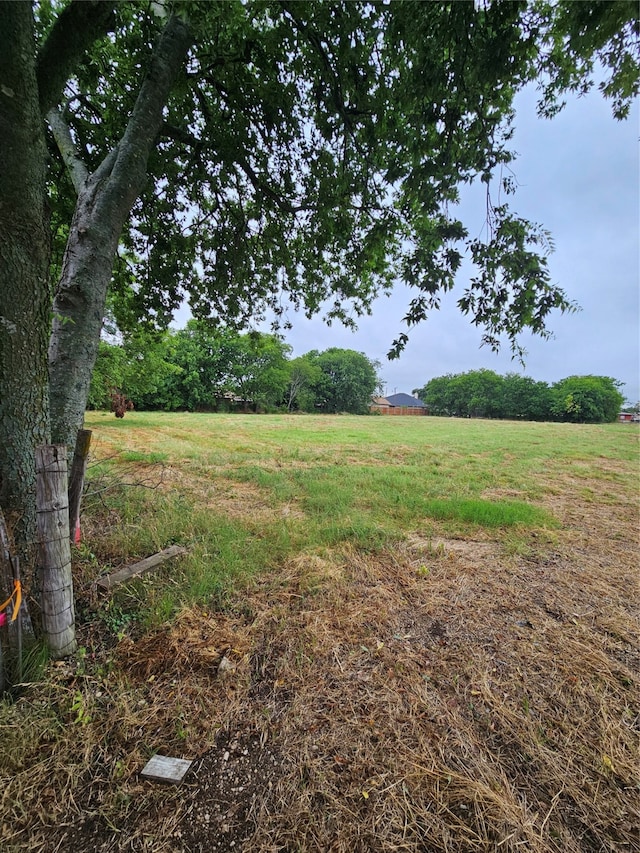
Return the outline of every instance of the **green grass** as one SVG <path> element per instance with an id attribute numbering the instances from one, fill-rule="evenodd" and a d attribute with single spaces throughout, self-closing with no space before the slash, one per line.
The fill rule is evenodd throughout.
<path id="1" fill-rule="evenodd" d="M 429 501 L 427 512 L 430 517 L 440 519 L 449 519 L 492 528 L 499 527 L 509 527 L 520 524 L 525 525 L 548 526 L 554 522 L 549 514 L 534 506 L 522 502 L 512 501 L 460 500 L 437 500 Z"/>
<path id="2" fill-rule="evenodd" d="M 120 460 L 126 462 L 151 464 L 167 462 L 168 460 L 168 454 L 155 452 L 149 453 L 143 451 L 133 450 L 126 450 L 119 454 Z"/>
<path id="3" fill-rule="evenodd" d="M 511 551 L 525 551 L 531 531 L 558 527 L 555 517 L 541 506 L 545 495 L 553 494 L 556 477 L 573 478 L 577 493 L 594 494 L 631 482 L 638 468 L 638 431 L 625 425 L 585 426 L 423 418 L 169 414 L 134 412 L 121 421 L 101 413 L 89 413 L 86 426 L 94 430 L 93 457 L 105 459 L 93 476 L 112 481 L 112 486 L 84 507 L 109 523 L 93 549 L 99 564 L 132 561 L 176 542 L 190 546 L 189 556 L 152 579 L 133 583 L 121 595 L 123 608 L 144 609 L 152 620 L 167 618 L 176 607 L 189 601 L 222 602 L 230 585 L 281 565 L 296 555 L 349 545 L 367 552 L 392 547 L 412 533 L 472 538 L 479 535 L 508 540 Z M 164 467 L 180 472 L 170 489 L 161 487 Z M 135 482 L 136 476 L 147 488 L 118 485 L 119 481 Z"/>

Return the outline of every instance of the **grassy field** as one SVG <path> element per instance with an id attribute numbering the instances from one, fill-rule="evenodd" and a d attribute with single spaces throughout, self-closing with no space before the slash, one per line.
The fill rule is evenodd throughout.
<path id="1" fill-rule="evenodd" d="M 33 666 L 33 680 L 17 701 L 0 709 L 3 851 L 363 851 L 636 851 L 639 795 L 638 430 L 632 425 L 582 426 L 426 418 L 130 414 L 120 421 L 102 412 L 87 416 L 94 438 L 80 545 L 73 553 L 81 653 L 74 662 Z M 105 596 L 97 593 L 97 578 L 174 543 L 187 546 L 188 555 Z M 139 779 L 143 764 L 153 752 L 196 759 L 182 787 L 168 790 Z"/>

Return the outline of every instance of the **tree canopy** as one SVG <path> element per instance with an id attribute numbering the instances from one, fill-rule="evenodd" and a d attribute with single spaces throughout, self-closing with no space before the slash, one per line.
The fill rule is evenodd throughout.
<path id="1" fill-rule="evenodd" d="M 371 399 L 380 386 L 378 371 L 380 365 L 363 354 L 352 350 L 333 348 L 320 352 L 313 350 L 298 358 L 290 359 L 291 348 L 275 336 L 253 332 L 242 335 L 233 329 L 216 327 L 205 321 L 191 319 L 184 330 L 166 332 L 159 336 L 142 333 L 127 335 L 121 344 L 101 343 L 92 379 L 89 401 L 90 408 L 109 409 L 116 396 L 131 401 L 137 409 L 204 411 L 218 411 L 230 408 L 257 411 L 292 411 L 363 414 L 368 412 Z"/>
<path id="2" fill-rule="evenodd" d="M 275 336 L 257 333 L 241 334 L 232 329 L 216 327 L 204 321 L 190 320 L 184 330 L 166 332 L 161 335 L 129 334 L 121 345 L 102 343 L 93 376 L 90 398 L 91 408 L 110 408 L 114 391 L 134 403 L 135 408 L 163 410 L 218 411 L 230 408 L 255 411 L 289 411 L 368 414 L 373 396 L 381 391 L 380 364 L 361 353 L 349 349 L 331 348 L 321 352 L 314 350 L 291 360 L 291 349 Z M 588 423 L 615 422 L 624 402 L 619 381 L 607 376 L 570 376 L 552 384 L 515 373 L 500 375 L 489 369 L 482 369 L 436 377 L 412 392 L 426 403 L 431 415 Z"/>
<path id="3" fill-rule="evenodd" d="M 495 204 L 488 190 L 488 239 L 471 239 L 455 208 L 461 185 L 476 180 L 499 184 L 513 155 L 509 145 L 515 92 L 532 78 L 545 82 L 543 106 L 551 114 L 564 90 L 590 86 L 593 61 L 599 59 L 612 69 L 604 93 L 614 98 L 615 114 L 623 116 L 638 83 L 633 50 L 638 23 L 632 3 L 594 3 L 589 14 L 570 3 L 442 3 L 192 2 L 171 4 L 172 13 L 187 20 L 190 45 L 187 60 L 167 99 L 157 136 L 148 153 L 147 176 L 122 232 L 119 321 L 167 323 L 184 297 L 197 315 L 243 324 L 269 311 L 282 319 L 287 304 L 352 324 L 377 294 L 401 280 L 416 291 L 405 316 L 409 326 L 425 318 L 452 284 L 466 249 L 478 270 L 460 298 L 459 307 L 484 329 L 485 341 L 495 347 L 503 337 L 517 350 L 517 334 L 525 327 L 544 335 L 549 311 L 571 308 L 561 289 L 550 281 L 545 258 L 549 243 L 545 230 L 511 212 L 506 203 Z M 57 202 L 68 228 L 74 168 L 92 175 L 127 136 L 145 77 L 159 48 L 157 4 L 118 3 L 113 8 L 107 34 L 84 53 L 66 84 L 60 108 L 48 117 L 57 144 L 51 148 Z M 57 30 L 59 4 L 38 5 L 41 35 Z M 391 347 L 396 355 L 408 339 L 403 331 Z"/>
<path id="4" fill-rule="evenodd" d="M 584 423 L 611 422 L 616 420 L 625 398 L 619 390 L 622 383 L 610 377 L 588 375 L 590 376 L 571 376 L 553 385 L 554 399 L 550 409 L 559 420 Z"/>
<path id="5" fill-rule="evenodd" d="M 337 413 L 344 412 L 362 415 L 368 411 L 372 396 L 380 387 L 380 381 L 377 372 L 380 366 L 377 362 L 370 360 L 365 354 L 346 349 L 330 348 L 323 352 L 312 351 L 304 356 L 305 360 L 319 371 L 310 385 L 315 410 L 328 413 Z"/>
<path id="6" fill-rule="evenodd" d="M 616 421 L 625 398 L 619 391 L 621 383 L 611 377 L 601 376 L 571 376 L 550 385 L 513 373 L 501 376 L 492 371 L 482 369 L 459 374 L 450 374 L 434 378 L 415 391 L 428 406 L 431 414 L 465 417 L 484 417 L 541 421 L 550 420 L 583 423 L 602 423 Z"/>

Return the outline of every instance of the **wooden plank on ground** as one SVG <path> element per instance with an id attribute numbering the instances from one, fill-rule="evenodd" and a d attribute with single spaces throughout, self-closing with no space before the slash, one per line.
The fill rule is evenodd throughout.
<path id="1" fill-rule="evenodd" d="M 97 581 L 97 585 L 105 590 L 109 590 L 133 577 L 138 576 L 156 568 L 171 558 L 187 553 L 187 549 L 178 545 L 173 545 L 139 562 L 112 573 L 101 578 Z"/>
<path id="2" fill-rule="evenodd" d="M 177 784 L 182 782 L 193 761 L 169 757 L 155 754 L 147 763 L 141 772 L 142 776 L 153 781 L 165 782 Z"/>

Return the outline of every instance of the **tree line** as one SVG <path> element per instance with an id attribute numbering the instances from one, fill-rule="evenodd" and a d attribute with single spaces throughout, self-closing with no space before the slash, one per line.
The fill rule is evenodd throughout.
<path id="1" fill-rule="evenodd" d="M 291 358 L 292 348 L 275 335 L 252 332 L 242 334 L 230 327 L 216 327 L 207 322 L 191 319 L 183 330 L 154 334 L 143 331 L 128 335 L 118 344 L 101 341 L 92 379 L 88 401 L 89 408 L 112 409 L 122 416 L 130 408 L 172 411 L 292 411 L 363 414 L 368 411 L 371 398 L 380 387 L 379 363 L 354 350 L 331 348 L 322 352 L 313 350 L 298 358 Z"/>
<path id="2" fill-rule="evenodd" d="M 464 417 L 479 417 L 541 421 L 561 421 L 581 423 L 602 423 L 615 421 L 625 400 L 619 389 L 622 383 L 610 377 L 589 375 L 568 377 L 550 385 L 545 382 L 512 373 L 502 376 L 486 368 L 457 374 L 449 374 L 431 379 L 421 388 L 413 390 L 428 406 L 431 414 Z"/>
<path id="3" fill-rule="evenodd" d="M 292 348 L 276 335 L 257 332 L 240 333 L 236 330 L 193 319 L 182 330 L 153 334 L 143 330 L 126 336 L 117 344 L 101 341 L 90 389 L 88 408 L 126 412 L 127 408 L 167 411 L 196 411 L 309 412 L 367 414 L 372 397 L 381 390 L 380 363 L 355 350 L 331 348 L 321 352 L 314 350 L 292 359 Z M 487 369 L 437 376 L 412 392 L 426 403 L 432 415 L 542 421 L 597 423 L 616 421 L 624 400 L 618 380 L 606 376 L 571 376 L 551 384 L 514 373 L 501 375 Z"/>

